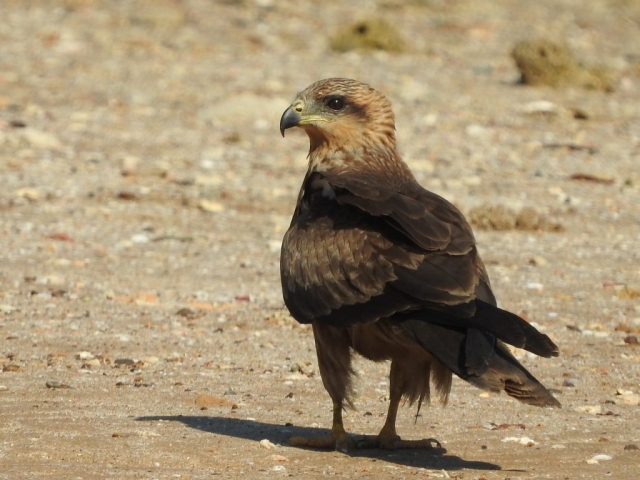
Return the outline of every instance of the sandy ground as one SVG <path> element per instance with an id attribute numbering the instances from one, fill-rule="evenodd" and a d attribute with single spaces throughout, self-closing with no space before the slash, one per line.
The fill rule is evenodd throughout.
<path id="1" fill-rule="evenodd" d="M 640 470 L 640 347 L 640 254 L 640 7 L 637 1 L 340 1 L 312 2 L 183 0 L 146 2 L 83 0 L 32 1 L 2 0 L 0 17 L 0 478 L 96 479 L 101 478 L 301 478 L 634 479 Z M 557 342 L 562 356 L 549 360 L 517 355 L 562 401 L 562 410 L 535 409 L 456 381 L 448 407 L 402 408 L 398 431 L 407 439 L 436 437 L 444 448 L 431 451 L 384 451 L 324 452 L 288 447 L 287 437 L 322 432 L 330 425 L 330 403 L 319 378 L 310 328 L 296 324 L 284 311 L 279 282 L 279 249 L 305 169 L 307 139 L 300 131 L 280 138 L 278 118 L 298 89 L 327 76 L 349 76 L 369 83 L 389 95 L 395 106 L 400 149 L 422 184 L 452 200 L 464 211 L 498 205 L 517 211 L 530 207 L 562 230 L 476 230 L 478 242 L 501 305 L 528 318 Z M 518 40 L 541 35 L 566 42 L 579 59 L 613 68 L 619 80 L 616 92 L 521 87 L 509 51 Z M 409 49 L 403 53 L 334 53 L 328 47 L 330 35 L 345 23 L 367 15 L 383 16 L 399 27 Z M 375 434 L 382 424 L 387 405 L 388 365 L 358 361 L 358 410 L 346 413 L 346 427 L 356 434 Z"/>

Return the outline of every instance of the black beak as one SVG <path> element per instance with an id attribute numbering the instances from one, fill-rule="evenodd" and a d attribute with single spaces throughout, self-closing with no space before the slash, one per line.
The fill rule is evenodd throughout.
<path id="1" fill-rule="evenodd" d="M 284 138 L 284 133 L 286 129 L 297 126 L 301 119 L 300 113 L 296 112 L 291 106 L 285 110 L 281 118 L 280 123 L 280 132 Z"/>

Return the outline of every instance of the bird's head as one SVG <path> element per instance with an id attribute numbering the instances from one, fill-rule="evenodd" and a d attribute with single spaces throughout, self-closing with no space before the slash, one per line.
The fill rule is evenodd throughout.
<path id="1" fill-rule="evenodd" d="M 281 118 L 280 129 L 283 136 L 286 129 L 296 127 L 303 128 L 310 138 L 310 149 L 311 153 L 322 147 L 330 151 L 354 149 L 384 149 L 393 150 L 395 146 L 395 127 L 394 116 L 390 102 L 384 95 L 367 85 L 354 80 L 341 78 L 330 78 L 314 83 L 298 94 L 290 107 L 286 109 Z"/>

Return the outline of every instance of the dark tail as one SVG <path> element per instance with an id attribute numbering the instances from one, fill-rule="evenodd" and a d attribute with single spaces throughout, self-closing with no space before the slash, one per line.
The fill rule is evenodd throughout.
<path id="1" fill-rule="evenodd" d="M 544 407 L 561 407 L 559 403 L 544 386 L 515 359 L 503 342 L 525 349 L 543 357 L 558 356 L 558 348 L 550 339 L 516 315 L 478 300 L 476 315 L 470 319 L 449 318 L 438 312 L 423 311 L 404 314 L 402 318 L 397 318 L 399 326 L 413 339 L 459 377 L 481 388 L 497 392 L 504 390 L 509 395 L 524 403 Z"/>

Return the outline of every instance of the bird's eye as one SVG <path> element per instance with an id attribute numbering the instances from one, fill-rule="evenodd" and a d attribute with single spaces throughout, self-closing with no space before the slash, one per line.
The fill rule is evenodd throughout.
<path id="1" fill-rule="evenodd" d="M 343 99 L 341 98 L 332 98 L 327 101 L 327 106 L 333 110 L 338 111 L 342 109 L 344 107 L 345 103 Z"/>

